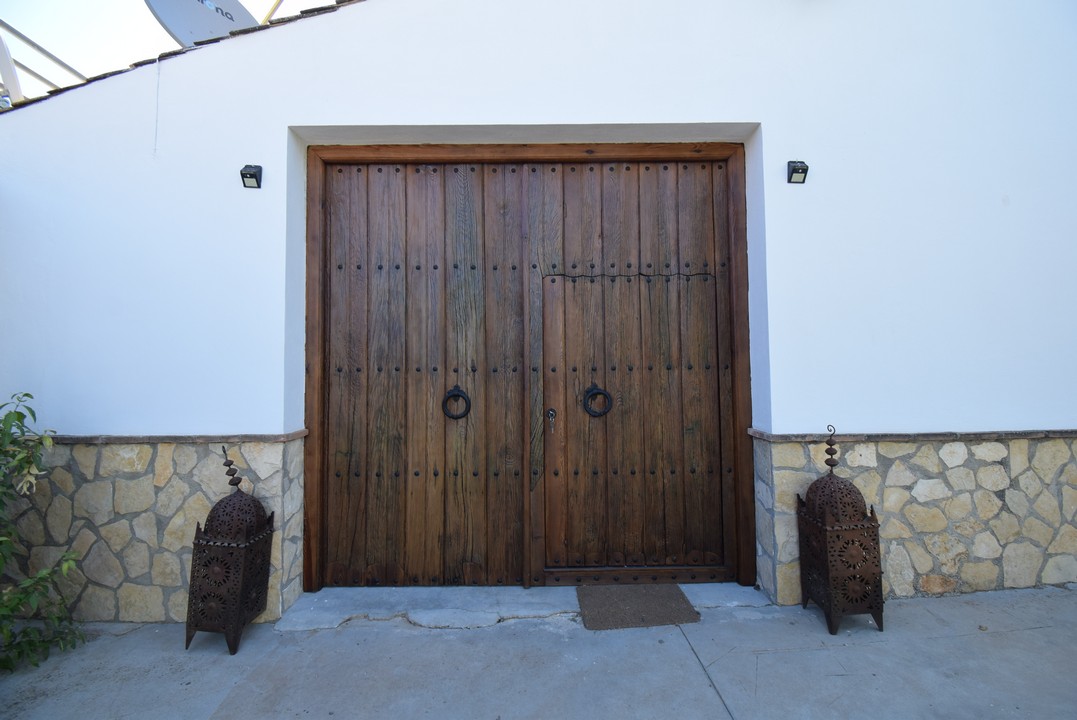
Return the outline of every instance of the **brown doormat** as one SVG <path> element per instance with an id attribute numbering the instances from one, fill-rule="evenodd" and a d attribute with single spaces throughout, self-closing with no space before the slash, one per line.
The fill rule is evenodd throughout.
<path id="1" fill-rule="evenodd" d="M 650 585 L 597 585 L 576 587 L 583 625 L 589 630 L 603 630 L 694 623 L 700 621 L 700 617 L 677 584 L 654 584 Z"/>

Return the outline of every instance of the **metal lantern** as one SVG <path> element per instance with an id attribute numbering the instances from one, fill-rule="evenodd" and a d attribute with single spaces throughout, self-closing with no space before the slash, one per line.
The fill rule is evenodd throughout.
<path id="1" fill-rule="evenodd" d="M 868 510 L 862 494 L 850 481 L 834 476 L 833 469 L 837 465 L 833 426 L 827 426 L 831 436 L 826 440 L 828 473 L 814 481 L 808 489 L 804 500 L 797 494 L 797 507 L 800 553 L 802 601 L 804 609 L 812 599 L 823 609 L 830 634 L 836 634 L 841 620 L 845 615 L 871 613 L 879 630 L 883 631 L 883 604 L 878 521 L 873 507 Z"/>
<path id="2" fill-rule="evenodd" d="M 225 451 L 227 474 L 235 492 L 222 499 L 210 510 L 204 527 L 196 525 L 191 566 L 185 647 L 189 648 L 193 636 L 198 630 L 225 633 L 230 654 L 236 654 L 242 629 L 265 609 L 267 600 L 271 549 L 270 542 L 273 529 L 273 514 L 267 515 L 261 503 L 238 487 L 241 479 Z"/>

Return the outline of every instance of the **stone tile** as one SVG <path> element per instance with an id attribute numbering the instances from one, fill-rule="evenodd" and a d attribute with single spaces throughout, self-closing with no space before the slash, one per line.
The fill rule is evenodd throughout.
<path id="1" fill-rule="evenodd" d="M 880 529 L 880 537 L 885 539 L 906 538 L 911 538 L 914 534 L 904 523 L 892 517 L 884 520 Z"/>
<path id="2" fill-rule="evenodd" d="M 964 464 L 968 457 L 968 448 L 963 442 L 951 442 L 943 445 L 939 451 L 939 456 L 948 468 L 955 468 Z"/>
<path id="3" fill-rule="evenodd" d="M 976 507 L 978 517 L 983 520 L 989 520 L 995 516 L 1002 508 L 1003 504 L 994 493 L 984 490 L 977 490 L 974 494 L 974 500 Z"/>
<path id="4" fill-rule="evenodd" d="M 187 444 L 177 444 L 173 450 L 173 460 L 176 474 L 185 475 L 190 473 L 198 463 L 198 455 L 194 446 Z"/>
<path id="5" fill-rule="evenodd" d="M 31 548 L 28 567 L 30 574 L 55 567 L 65 552 L 65 548 L 61 546 L 38 546 Z"/>
<path id="6" fill-rule="evenodd" d="M 917 445 L 913 443 L 885 442 L 880 442 L 878 445 L 878 452 L 885 457 L 895 459 L 909 455 L 916 451 Z"/>
<path id="7" fill-rule="evenodd" d="M 174 477 L 157 496 L 155 510 L 158 515 L 165 518 L 171 518 L 182 505 L 187 496 L 191 493 L 191 488 L 179 477 Z"/>
<path id="8" fill-rule="evenodd" d="M 996 462 L 1000 461 L 1007 456 L 1008 452 L 1006 446 L 999 442 L 985 442 L 971 445 L 971 450 L 974 458 L 986 462 Z"/>
<path id="9" fill-rule="evenodd" d="M 34 510 L 23 514 L 15 523 L 19 537 L 26 543 L 32 546 L 37 546 L 44 545 L 47 539 L 46 536 L 45 524 L 40 514 Z M 0 481 L 6 482 L 6 479 L 0 477 Z"/>
<path id="10" fill-rule="evenodd" d="M 158 545 L 158 538 L 157 517 L 155 513 L 148 511 L 139 515 L 131 521 L 132 529 L 136 538 L 144 542 L 151 548 L 157 549 Z"/>
<path id="11" fill-rule="evenodd" d="M 144 542 L 136 541 L 127 546 L 122 555 L 122 560 L 128 579 L 136 580 L 142 576 L 149 572 L 149 551 L 148 547 Z"/>
<path id="12" fill-rule="evenodd" d="M 1058 482 L 1071 487 L 1077 488 L 1077 463 L 1068 463 L 1063 468 L 1059 478 Z"/>
<path id="13" fill-rule="evenodd" d="M 943 505 L 944 512 L 949 520 L 954 521 L 959 521 L 967 517 L 972 511 L 972 499 L 970 493 L 963 493 L 946 501 Z"/>
<path id="14" fill-rule="evenodd" d="M 772 445 L 772 459 L 773 467 L 782 468 L 803 469 L 806 462 L 806 454 L 803 445 L 799 443 L 776 443 Z"/>
<path id="15" fill-rule="evenodd" d="M 888 487 L 892 487 L 909 486 L 915 484 L 919 478 L 914 474 L 902 460 L 896 460 L 890 469 L 887 473 L 885 480 Z"/>
<path id="16" fill-rule="evenodd" d="M 1028 513 L 1029 503 L 1027 498 L 1022 491 L 1014 489 L 1008 489 L 1005 493 L 1005 503 L 1008 509 L 1018 517 L 1024 518 Z"/>
<path id="17" fill-rule="evenodd" d="M 990 559 L 999 558 L 1002 554 L 1002 548 L 993 534 L 989 532 L 984 532 L 977 535 L 974 540 L 972 551 L 972 555 L 977 558 Z"/>
<path id="18" fill-rule="evenodd" d="M 878 466 L 875 445 L 871 443 L 861 443 L 855 445 L 852 451 L 848 453 L 845 458 L 845 464 L 849 467 L 864 467 L 873 468 Z"/>
<path id="19" fill-rule="evenodd" d="M 71 501 L 62 495 L 56 497 L 46 513 L 46 525 L 52 542 L 59 543 L 66 543 L 69 539 L 70 535 L 73 507 Z"/>
<path id="20" fill-rule="evenodd" d="M 113 552 L 118 552 L 125 547 L 132 536 L 132 532 L 129 522 L 125 520 L 119 520 L 99 528 L 100 535 L 110 547 Z"/>
<path id="21" fill-rule="evenodd" d="M 46 477 L 39 477 L 29 497 L 33 506 L 42 514 L 47 510 L 53 499 L 52 486 Z"/>
<path id="22" fill-rule="evenodd" d="M 1061 439 L 1040 441 L 1036 444 L 1031 465 L 1037 474 L 1046 483 L 1051 483 L 1059 469 L 1072 457 L 1069 446 Z"/>
<path id="23" fill-rule="evenodd" d="M 996 589 L 998 585 L 999 569 L 994 563 L 986 562 L 968 562 L 962 566 L 960 575 L 965 587 L 972 591 L 983 591 Z"/>
<path id="24" fill-rule="evenodd" d="M 1067 486 L 1062 488 L 1062 513 L 1066 521 L 1072 521 L 1077 513 L 1077 490 Z"/>
<path id="25" fill-rule="evenodd" d="M 81 566 L 84 573 L 92 581 L 111 588 L 118 588 L 124 578 L 123 567 L 105 543 L 98 542 L 94 544 Z"/>
<path id="26" fill-rule="evenodd" d="M 917 481 L 911 493 L 920 503 L 947 498 L 951 496 L 952 492 L 941 479 L 933 478 L 925 478 Z"/>
<path id="27" fill-rule="evenodd" d="M 99 474 L 104 477 L 108 477 L 123 473 L 143 473 L 147 470 L 153 451 L 149 445 L 137 444 L 110 444 L 101 446 Z"/>
<path id="28" fill-rule="evenodd" d="M 946 477 L 952 489 L 956 491 L 967 490 L 972 490 L 977 487 L 975 475 L 972 469 L 964 467 L 957 467 L 946 472 Z"/>
<path id="29" fill-rule="evenodd" d="M 1060 584 L 1077 582 L 1077 558 L 1072 555 L 1061 555 L 1048 559 L 1042 574 L 1042 582 L 1045 584 Z"/>
<path id="30" fill-rule="evenodd" d="M 986 489 L 993 491 L 1002 490 L 1010 486 L 1010 479 L 1008 474 L 1002 466 L 997 464 L 993 464 L 982 467 L 976 472 L 977 482 Z"/>
<path id="31" fill-rule="evenodd" d="M 98 447 L 94 445 L 76 445 L 72 450 L 72 454 L 76 462 L 77 466 L 83 477 L 88 480 L 96 477 L 96 467 L 98 452 Z"/>
<path id="32" fill-rule="evenodd" d="M 971 538 L 980 532 L 984 530 L 984 525 L 980 521 L 973 518 L 967 518 L 953 524 L 952 527 L 955 532 L 967 538 Z"/>
<path id="33" fill-rule="evenodd" d="M 904 546 L 909 555 L 915 570 L 920 574 L 925 574 L 931 572 L 934 568 L 934 560 L 931 555 L 913 540 L 906 540 Z"/>
<path id="34" fill-rule="evenodd" d="M 776 558 L 779 564 L 786 563 L 799 559 L 799 540 L 796 516 L 786 515 L 780 515 L 775 518 L 775 530 L 777 545 Z"/>
<path id="35" fill-rule="evenodd" d="M 1054 539 L 1048 547 L 1048 552 L 1052 554 L 1064 553 L 1077 556 L 1077 529 L 1072 525 L 1067 524 L 1062 526 Z"/>
<path id="36" fill-rule="evenodd" d="M 800 572 L 800 564 L 798 560 L 784 565 L 780 565 L 777 569 L 777 593 L 776 602 L 780 605 L 793 605 L 801 603 Z"/>
<path id="37" fill-rule="evenodd" d="M 903 513 L 917 532 L 935 532 L 940 531 L 946 528 L 948 524 L 947 519 L 940 509 L 933 507 L 926 507 L 915 505 L 911 505 L 906 507 Z"/>
<path id="38" fill-rule="evenodd" d="M 65 495 L 69 496 L 73 494 L 75 490 L 75 482 L 73 476 L 66 468 L 60 467 L 55 467 L 49 472 L 49 477 L 56 487 Z"/>
<path id="39" fill-rule="evenodd" d="M 775 500 L 775 510 L 784 513 L 796 513 L 796 497 L 798 493 L 803 498 L 808 487 L 816 478 L 812 473 L 788 470 L 779 470 L 774 472 Z"/>
<path id="40" fill-rule="evenodd" d="M 113 485 L 111 481 L 92 481 L 84 484 L 76 491 L 74 498 L 74 516 L 82 518 L 87 518 L 96 525 L 103 525 L 113 518 Z"/>
<path id="41" fill-rule="evenodd" d="M 957 587 L 957 582 L 954 578 L 942 575 L 927 575 L 920 578 L 919 585 L 921 591 L 928 594 L 939 595 L 953 592 Z"/>
<path id="42" fill-rule="evenodd" d="M 968 550 L 964 543 L 948 534 L 941 533 L 925 536 L 924 541 L 925 547 L 938 562 L 938 567 L 943 574 L 950 575 L 956 575 L 960 565 L 968 556 Z"/>
<path id="43" fill-rule="evenodd" d="M 116 620 L 116 597 L 115 592 L 95 585 L 89 585 L 84 591 L 73 611 L 73 617 L 77 620 L 87 622 L 107 622 Z"/>
<path id="44" fill-rule="evenodd" d="M 1022 525 L 1022 533 L 1025 538 L 1030 539 L 1040 546 L 1046 548 L 1051 542 L 1055 535 L 1055 530 L 1033 516 L 1025 519 Z"/>
<path id="45" fill-rule="evenodd" d="M 173 456 L 175 448 L 175 444 L 171 443 L 162 443 L 157 446 L 156 457 L 154 461 L 153 485 L 158 488 L 164 487 L 166 483 L 170 480 L 173 474 Z"/>
<path id="46" fill-rule="evenodd" d="M 168 613 L 169 619 L 175 622 L 185 622 L 186 618 L 188 598 L 188 591 L 185 589 L 178 589 L 171 594 L 168 599 Z"/>
<path id="47" fill-rule="evenodd" d="M 133 480 L 119 479 L 115 480 L 115 510 L 118 515 L 141 512 L 152 507 L 155 499 L 154 475 L 147 475 Z"/>
<path id="48" fill-rule="evenodd" d="M 162 622 L 166 619 L 162 591 L 161 587 L 124 583 L 117 592 L 118 606 L 118 617 L 121 622 Z"/>
<path id="49" fill-rule="evenodd" d="M 912 597 L 915 593 L 915 587 L 914 582 L 916 575 L 909 555 L 901 545 L 895 542 L 889 544 L 884 566 L 884 578 L 888 579 L 891 593 L 899 597 Z"/>
<path id="50" fill-rule="evenodd" d="M 942 473 L 942 465 L 938 454 L 932 445 L 926 443 L 915 456 L 910 460 L 910 464 L 915 465 L 932 474 Z"/>
<path id="51" fill-rule="evenodd" d="M 1017 439 L 1009 441 L 1009 468 L 1011 477 L 1017 477 L 1029 468 L 1029 441 L 1026 439 Z"/>
<path id="52" fill-rule="evenodd" d="M 1061 522 L 1061 512 L 1057 500 L 1049 493 L 1041 493 L 1032 505 L 1032 509 L 1050 525 L 1057 528 Z"/>
<path id="53" fill-rule="evenodd" d="M 1012 542 L 1019 536 L 1020 530 L 1020 524 L 1016 517 L 1008 512 L 1001 512 L 989 525 L 1001 544 L 1006 545 Z"/>
<path id="54" fill-rule="evenodd" d="M 884 491 L 883 509 L 886 513 L 897 514 L 912 497 L 908 491 L 902 488 L 897 488 L 887 487 Z"/>
<path id="55" fill-rule="evenodd" d="M 91 547 L 98 539 L 96 535 L 88 528 L 83 528 L 78 531 L 75 538 L 71 544 L 71 550 L 76 553 L 76 557 L 85 558 L 87 553 Z"/>
<path id="56" fill-rule="evenodd" d="M 1003 555 L 1003 581 L 1004 587 L 1010 588 L 1031 587 L 1037 584 L 1044 561 L 1044 551 L 1027 542 L 1023 541 L 1010 544 L 1005 548 Z"/>
<path id="57" fill-rule="evenodd" d="M 152 574 L 153 584 L 165 587 L 174 587 L 183 584 L 179 559 L 174 555 L 167 553 L 158 553 L 153 557 Z"/>
<path id="58" fill-rule="evenodd" d="M 1037 497 L 1043 489 L 1043 485 L 1036 474 L 1030 470 L 1018 475 L 1017 482 L 1018 487 L 1025 493 L 1028 498 L 1032 499 Z"/>

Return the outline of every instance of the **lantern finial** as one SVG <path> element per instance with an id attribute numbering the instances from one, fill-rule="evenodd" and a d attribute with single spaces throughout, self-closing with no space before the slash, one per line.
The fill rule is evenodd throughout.
<path id="1" fill-rule="evenodd" d="M 222 451 L 225 456 L 225 460 L 223 464 L 227 469 L 226 473 L 229 477 L 229 484 L 234 487 L 238 487 L 242 480 L 242 478 L 238 477 L 238 470 L 232 466 L 236 463 L 228 457 L 226 447 L 222 445 Z"/>
<path id="2" fill-rule="evenodd" d="M 834 467 L 838 466 L 838 462 L 834 457 L 837 453 L 835 447 L 834 435 L 836 431 L 833 425 L 828 425 L 827 430 L 829 431 L 830 435 L 826 441 L 827 446 L 828 446 L 825 452 L 828 456 L 824 463 L 829 467 L 829 472 L 832 476 Z"/>

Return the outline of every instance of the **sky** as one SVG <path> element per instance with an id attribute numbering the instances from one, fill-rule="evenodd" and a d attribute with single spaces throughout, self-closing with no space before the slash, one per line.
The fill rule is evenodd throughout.
<path id="1" fill-rule="evenodd" d="M 0 0 L 0 19 L 52 53 L 87 77 L 129 67 L 134 62 L 151 58 L 180 47 L 159 24 L 143 0 Z M 0 27 L 0 33 L 13 58 L 44 76 L 60 87 L 82 82 Z M 304 9 L 334 4 L 332 0 L 284 0 L 273 18 L 291 17 Z M 28 98 L 45 94 L 50 88 L 20 70 L 18 75 L 23 94 Z M 273 6 L 275 0 L 240 0 L 250 14 L 260 22 Z"/>

